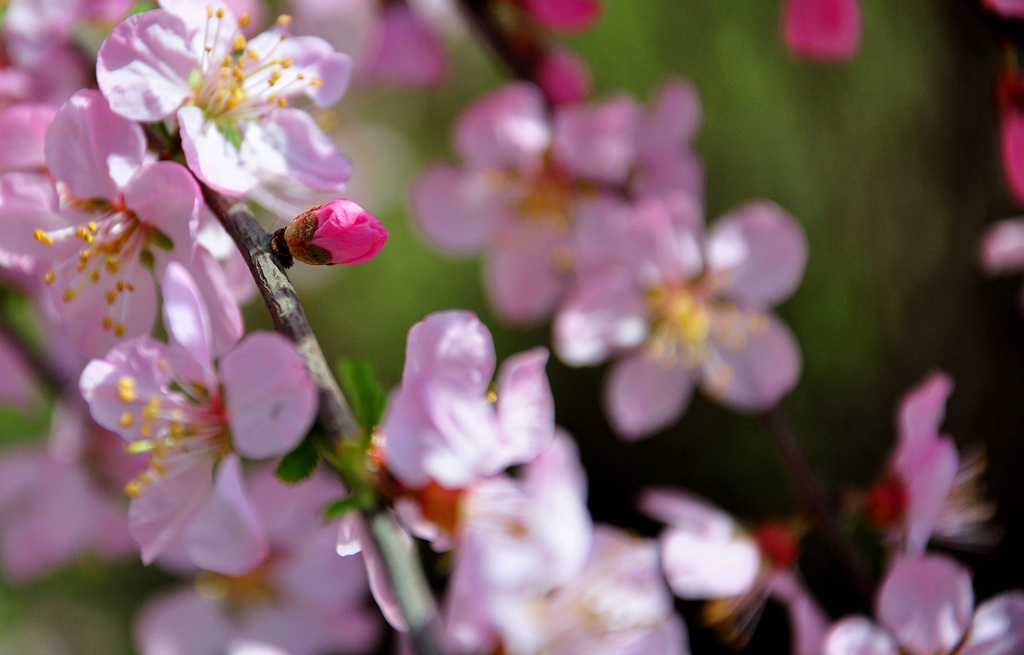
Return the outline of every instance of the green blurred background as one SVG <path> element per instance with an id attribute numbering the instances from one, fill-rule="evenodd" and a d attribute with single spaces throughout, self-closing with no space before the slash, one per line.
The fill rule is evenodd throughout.
<path id="1" fill-rule="evenodd" d="M 936 368 L 948 371 L 957 381 L 944 426 L 961 447 L 984 445 L 989 459 L 988 495 L 999 502 L 998 522 L 1006 529 L 1002 544 L 990 553 L 959 556 L 975 569 L 978 599 L 1024 583 L 1017 560 L 1024 547 L 1024 498 L 1019 470 L 1024 458 L 1024 326 L 1018 303 L 1019 279 L 985 279 L 976 267 L 977 240 L 987 224 L 1020 212 L 1007 192 L 999 163 L 994 85 L 999 63 L 998 42 L 981 14 L 968 0 L 863 0 L 864 40 L 860 54 L 846 66 L 796 61 L 782 50 L 778 37 L 779 2 L 725 2 L 717 0 L 609 0 L 595 29 L 566 41 L 590 62 L 599 96 L 621 90 L 647 103 L 667 77 L 683 74 L 694 82 L 704 101 L 705 119 L 696 147 L 706 166 L 708 220 L 749 199 L 768 198 L 788 209 L 806 227 L 811 257 L 802 287 L 780 310 L 800 340 L 805 364 L 799 387 L 783 402 L 816 466 L 837 485 L 868 485 L 880 471 L 893 442 L 893 412 L 902 394 Z M 349 94 L 338 107 L 339 138 L 350 147 L 366 206 L 385 222 L 392 238 L 377 260 L 351 269 L 295 273 L 305 305 L 330 361 L 344 357 L 370 361 L 387 387 L 399 382 L 406 331 L 428 312 L 455 307 L 476 310 L 493 331 L 500 359 L 548 340 L 548 326 L 529 330 L 504 328 L 489 310 L 481 291 L 479 262 L 441 258 L 426 246 L 408 224 L 406 191 L 417 170 L 434 159 L 455 160 L 448 141 L 452 120 L 469 101 L 504 81 L 504 73 L 475 42 L 452 42 L 454 70 L 447 84 L 426 92 L 361 88 Z M 590 481 L 594 517 L 654 535 L 657 527 L 638 516 L 631 505 L 638 489 L 648 484 L 671 484 L 699 492 L 745 519 L 756 520 L 795 512 L 801 501 L 762 424 L 698 397 L 677 427 L 638 443 L 624 444 L 610 434 L 598 407 L 603 369 L 568 369 L 554 359 L 549 366 L 560 422 L 578 439 Z M 74 635 L 76 653 L 113 655 L 130 652 L 129 620 L 142 597 L 168 578 L 134 563 L 111 568 L 88 561 L 33 586 L 15 589 L 0 583 L 0 654 L 62 652 L 63 635 Z M 855 608 L 826 550 L 812 539 L 803 568 L 812 587 L 836 617 Z M 0 408 L 0 437 L 6 442 L 43 436 L 46 413 L 28 417 Z M 776 652 L 785 632 L 782 613 L 769 607 L 751 652 Z M 692 607 L 686 606 L 695 652 L 711 652 L 712 637 L 698 626 Z M 265 309 L 255 302 L 245 312 L 250 329 L 271 327 Z"/>

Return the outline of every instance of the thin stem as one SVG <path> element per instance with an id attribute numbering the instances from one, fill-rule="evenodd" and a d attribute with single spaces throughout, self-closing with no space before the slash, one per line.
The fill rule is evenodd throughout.
<path id="1" fill-rule="evenodd" d="M 833 553 L 862 601 L 869 609 L 872 605 L 873 587 L 870 576 L 858 552 L 841 527 L 838 516 L 838 505 L 836 497 L 811 464 L 790 421 L 783 411 L 777 408 L 760 416 L 795 481 L 813 519 L 822 529 Z"/>
<path id="2" fill-rule="evenodd" d="M 537 44 L 530 42 L 517 42 L 510 38 L 496 18 L 489 0 L 461 0 L 461 4 L 473 24 L 501 60 L 517 78 L 536 83 L 536 72 L 540 49 Z"/>
<path id="3" fill-rule="evenodd" d="M 308 368 L 320 395 L 318 419 L 330 443 L 337 444 L 348 438 L 356 438 L 359 434 L 358 424 L 329 367 L 281 261 L 271 250 L 272 235 L 263 230 L 245 203 L 225 198 L 203 185 L 206 201 L 241 251 L 271 315 L 276 329 L 295 343 Z M 434 604 L 420 564 L 413 551 L 405 547 L 400 530 L 387 512 L 378 508 L 364 514 L 369 529 L 379 550 L 419 655 L 439 655 L 441 651 L 431 632 Z"/>

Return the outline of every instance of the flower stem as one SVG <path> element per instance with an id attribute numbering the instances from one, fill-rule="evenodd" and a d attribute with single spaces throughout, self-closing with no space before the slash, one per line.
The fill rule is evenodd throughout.
<path id="1" fill-rule="evenodd" d="M 207 203 L 241 251 L 278 331 L 295 343 L 319 391 L 318 419 L 330 443 L 336 444 L 345 439 L 359 437 L 359 428 L 353 413 L 329 367 L 281 261 L 271 250 L 272 235 L 263 230 L 244 201 L 232 201 L 202 185 Z M 434 604 L 421 565 L 414 552 L 404 547 L 398 527 L 385 509 L 377 508 L 364 513 L 368 528 L 380 552 L 418 653 L 422 655 L 439 655 L 441 651 L 431 631 Z"/>
<path id="2" fill-rule="evenodd" d="M 813 467 L 788 417 L 782 410 L 775 408 L 761 415 L 760 418 L 778 449 L 808 507 L 812 519 L 820 526 L 833 553 L 866 609 L 872 608 L 873 586 L 869 573 L 855 546 L 842 529 L 839 521 L 837 497 Z"/>
<path id="3" fill-rule="evenodd" d="M 499 58 L 517 78 L 526 81 L 536 83 L 537 60 L 541 51 L 540 46 L 531 39 L 513 40 L 502 27 L 495 15 L 490 0 L 461 0 L 460 3 L 471 22 L 480 34 L 490 45 Z"/>

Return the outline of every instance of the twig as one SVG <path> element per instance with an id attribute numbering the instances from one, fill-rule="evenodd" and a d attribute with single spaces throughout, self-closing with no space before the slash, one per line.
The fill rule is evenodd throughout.
<path id="1" fill-rule="evenodd" d="M 304 310 L 279 258 L 271 250 L 272 235 L 263 230 L 245 203 L 232 201 L 212 191 L 203 185 L 206 201 L 241 251 L 272 317 L 276 329 L 295 343 L 309 370 L 320 396 L 318 419 L 330 442 L 334 444 L 359 434 L 357 422 L 334 377 L 306 317 Z M 379 549 L 419 655 L 439 655 L 441 651 L 431 632 L 434 605 L 420 563 L 402 542 L 398 527 L 385 510 L 377 509 L 365 513 L 368 527 Z"/>
<path id="2" fill-rule="evenodd" d="M 461 0 L 461 4 L 476 28 L 515 77 L 527 81 L 537 83 L 536 75 L 540 49 L 537 44 L 527 42 L 519 43 L 510 38 L 496 19 L 489 0 Z"/>
<path id="3" fill-rule="evenodd" d="M 777 408 L 759 416 L 780 452 L 806 503 L 812 518 L 823 530 L 830 547 L 862 601 L 869 609 L 872 605 L 873 587 L 870 576 L 857 550 L 844 533 L 838 519 L 837 504 L 835 496 L 813 468 L 788 417 Z"/>

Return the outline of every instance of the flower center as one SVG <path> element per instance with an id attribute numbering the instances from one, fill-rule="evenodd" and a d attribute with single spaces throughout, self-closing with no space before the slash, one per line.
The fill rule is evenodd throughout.
<path id="1" fill-rule="evenodd" d="M 199 595 L 212 601 L 225 604 L 230 611 L 239 611 L 245 608 L 265 603 L 274 599 L 279 594 L 273 581 L 276 558 L 272 555 L 255 569 L 241 576 L 231 576 L 210 572 L 203 572 L 196 579 L 194 585 L 196 591 Z"/>

